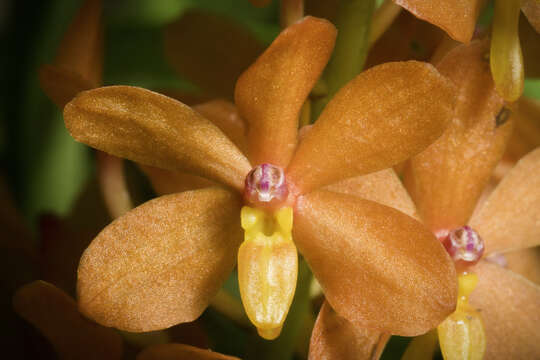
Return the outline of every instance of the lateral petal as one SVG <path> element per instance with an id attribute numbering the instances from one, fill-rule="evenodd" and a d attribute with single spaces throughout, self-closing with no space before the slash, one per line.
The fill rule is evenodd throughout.
<path id="1" fill-rule="evenodd" d="M 238 358 L 202 349 L 188 345 L 180 344 L 174 344 L 162 344 L 148 347 L 137 356 L 137 360 L 183 360 L 187 359 L 192 360 L 239 360 Z"/>
<path id="2" fill-rule="evenodd" d="M 407 336 L 419 335 L 434 327 L 455 309 L 457 294 L 456 274 L 454 266 L 440 242 L 416 220 L 392 208 L 355 197 L 321 190 L 302 196 L 297 201 L 293 234 L 295 242 L 322 286 L 327 300 L 340 316 L 366 329 Z"/>
<path id="3" fill-rule="evenodd" d="M 483 0 L 450 1 L 438 0 L 394 0 L 396 4 L 400 5 L 412 13 L 416 16 L 441 28 L 447 32 L 449 36 L 456 40 L 467 44 L 472 38 L 476 22 L 481 9 L 484 4 Z"/>
<path id="4" fill-rule="evenodd" d="M 417 207 L 419 213 L 425 224 L 435 232 L 442 229 L 449 230 L 462 226 L 467 222 L 495 166 L 501 157 L 512 130 L 511 123 L 508 119 L 509 111 L 503 107 L 503 100 L 496 92 L 491 76 L 489 65 L 484 56 L 488 51 L 488 43 L 475 41 L 468 45 L 462 45 L 450 51 L 446 57 L 439 62 L 438 69 L 456 84 L 459 90 L 459 94 L 453 119 L 443 136 L 424 151 L 411 159 L 404 177 L 406 186 Z"/>
<path id="5" fill-rule="evenodd" d="M 369 200 L 374 201 L 387 206 L 392 207 L 414 218 L 418 218 L 415 206 L 407 191 L 392 168 L 389 168 L 373 173 L 346 179 L 328 186 L 323 189 L 327 190 L 347 194 Z"/>
<path id="6" fill-rule="evenodd" d="M 309 349 L 309 360 L 378 360 L 390 336 L 376 331 L 371 331 L 355 325 L 337 314 L 325 300 L 321 308 L 312 333 Z"/>
<path id="7" fill-rule="evenodd" d="M 288 179 L 294 184 L 300 194 L 307 193 L 317 188 L 349 177 L 361 175 L 390 167 L 422 151 L 442 134 L 452 116 L 455 97 L 453 85 L 430 64 L 413 61 L 382 64 L 363 72 L 341 89 L 327 105 L 320 117 L 302 140 L 287 170 Z"/>
<path id="8" fill-rule="evenodd" d="M 43 281 L 35 281 L 20 288 L 13 297 L 13 306 L 18 314 L 37 328 L 52 344 L 59 357 L 63 359 L 102 359 L 113 360 L 122 358 L 122 340 L 119 334 L 111 329 L 100 326 L 82 317 L 77 308 L 76 302 L 62 291 L 51 284 Z"/>
<path id="9" fill-rule="evenodd" d="M 174 69 L 182 76 L 187 78 L 197 85 L 206 93 L 232 99 L 235 83 L 242 72 L 265 50 L 261 43 L 245 29 L 234 22 L 219 16 L 194 10 L 189 10 L 181 18 L 166 27 L 164 34 L 164 46 L 166 58 Z"/>
<path id="10" fill-rule="evenodd" d="M 155 166 L 169 170 L 183 171 L 221 182 L 237 189 L 243 189 L 244 178 L 250 169 L 250 164 L 240 151 L 216 126 L 186 105 L 165 96 L 140 88 L 125 86 L 110 86 L 82 92 L 64 108 L 64 117 L 66 126 L 75 139 L 103 151 L 147 165 Z"/>
<path id="11" fill-rule="evenodd" d="M 263 163 L 271 163 L 278 166 L 286 167 L 296 147 L 298 123 L 300 111 L 309 93 L 322 72 L 329 58 L 335 42 L 336 29 L 329 21 L 308 16 L 281 32 L 270 46 L 239 78 L 235 90 L 235 102 L 241 115 L 248 123 L 249 158 L 253 166 Z"/>
<path id="12" fill-rule="evenodd" d="M 503 179 L 471 220 L 470 225 L 481 235 L 485 242 L 485 253 L 489 254 L 493 252 L 503 252 L 540 245 L 540 148 L 537 148 L 519 161 Z"/>
<path id="13" fill-rule="evenodd" d="M 471 304 L 480 310 L 486 336 L 486 351 L 484 359 L 540 359 L 540 332 L 537 331 L 540 320 L 540 287 L 520 276 L 497 265 L 482 261 L 473 269 L 479 276 L 478 285 L 471 295 Z"/>
<path id="14" fill-rule="evenodd" d="M 200 315 L 234 266 L 236 256 L 242 237 L 239 218 L 240 200 L 237 195 L 220 188 L 211 188 L 163 196 L 145 203 L 113 222 L 97 236 L 82 256 L 78 272 L 78 293 L 80 310 L 87 316 L 104 325 L 132 332 L 141 332 L 163 329 L 179 323 L 192 321 Z"/>

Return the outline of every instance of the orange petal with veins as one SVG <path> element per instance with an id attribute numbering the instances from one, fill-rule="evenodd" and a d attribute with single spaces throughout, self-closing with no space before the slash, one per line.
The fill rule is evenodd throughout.
<path id="1" fill-rule="evenodd" d="M 102 0 L 86 0 L 67 29 L 63 38 L 60 43 L 57 53 L 52 65 L 45 65 L 40 68 L 39 74 L 40 84 L 47 95 L 59 108 L 63 108 L 77 93 L 100 85 L 102 81 L 103 41 L 103 33 L 101 24 Z"/>
<path id="2" fill-rule="evenodd" d="M 455 267 L 440 242 L 416 220 L 392 208 L 355 197 L 321 190 L 302 196 L 297 200 L 293 232 L 295 242 L 321 285 L 327 300 L 339 315 L 365 329 L 406 336 L 413 336 L 421 334 L 436 326 L 456 308 L 457 288 Z"/>
<path id="3" fill-rule="evenodd" d="M 394 0 L 396 4 L 400 5 L 412 13 L 419 18 L 435 25 L 446 31 L 450 37 L 461 42 L 466 43 L 470 41 L 473 35 L 477 19 L 484 4 L 484 0 L 458 0 L 454 1 L 436 0 Z"/>
<path id="4" fill-rule="evenodd" d="M 212 100 L 192 107 L 219 128 L 244 154 L 247 149 L 247 142 L 245 132 L 245 125 L 243 121 L 239 116 L 234 105 L 226 100 Z M 152 185 L 157 194 L 162 195 L 213 186 L 215 183 L 202 177 L 182 172 L 172 171 L 162 169 L 154 167 L 141 165 L 141 168 L 149 178 Z"/>
<path id="5" fill-rule="evenodd" d="M 240 203 L 238 196 L 219 187 L 163 196 L 145 203 L 114 221 L 97 236 L 82 256 L 78 272 L 78 287 L 79 308 L 87 316 L 104 325 L 132 332 L 142 332 L 163 329 L 179 323 L 192 321 L 200 315 L 234 266 L 237 252 L 242 239 L 239 217 Z"/>
<path id="6" fill-rule="evenodd" d="M 351 195 L 369 200 L 374 201 L 387 206 L 392 207 L 414 218 L 418 218 L 415 206 L 407 191 L 393 169 L 387 169 L 361 176 L 350 178 L 328 186 L 324 189 L 331 191 Z"/>
<path id="7" fill-rule="evenodd" d="M 306 17 L 282 31 L 266 51 L 240 77 L 235 88 L 235 102 L 241 115 L 248 123 L 249 158 L 253 166 L 263 163 L 270 163 L 282 167 L 286 167 L 296 147 L 300 111 L 307 97 L 328 61 L 335 42 L 336 28 L 328 21 L 312 17 Z"/>
<path id="8" fill-rule="evenodd" d="M 355 325 L 337 314 L 325 300 L 322 306 L 316 321 L 312 334 L 309 349 L 309 360 L 375 360 L 379 359 L 390 336 L 376 331 L 371 331 Z"/>
<path id="9" fill-rule="evenodd" d="M 154 166 L 169 170 L 182 171 L 224 183 L 239 190 L 243 189 L 244 179 L 250 168 L 249 162 L 235 145 L 211 122 L 189 107 L 175 100 L 142 88 L 123 86 L 110 86 L 87 91 L 80 94 L 65 107 L 64 116 L 66 126 L 76 140 L 116 156 L 126 158 L 142 164 Z"/>
<path id="10" fill-rule="evenodd" d="M 191 346 L 182 344 L 174 344 L 161 344 L 146 348 L 137 356 L 136 360 L 215 360 L 239 360 L 238 358 L 217 353 L 210 350 L 206 350 Z"/>
<path id="11" fill-rule="evenodd" d="M 430 64 L 412 61 L 408 62 L 387 63 L 372 68 L 360 74 L 341 89 L 327 105 L 320 117 L 300 144 L 287 170 L 288 178 L 300 194 L 307 193 L 317 188 L 349 177 L 361 175 L 390 167 L 422 151 L 442 134 L 452 116 L 455 97 L 453 85 Z"/>
<path id="12" fill-rule="evenodd" d="M 219 16 L 193 10 L 189 10 L 180 19 L 166 27 L 164 35 L 164 45 L 166 58 L 174 69 L 183 77 L 187 78 L 202 89 L 204 93 L 232 99 L 235 83 L 242 72 L 250 66 L 264 49 L 261 43 L 246 29 L 234 22 Z"/>
<path id="13" fill-rule="evenodd" d="M 470 225 L 478 232 L 485 242 L 485 253 L 502 252 L 540 245 L 540 148 L 537 148 L 519 161 L 503 179 L 471 220 Z"/>
<path id="14" fill-rule="evenodd" d="M 113 360 L 122 358 L 122 340 L 119 334 L 111 329 L 105 328 L 86 319 L 78 312 L 76 302 L 66 294 L 54 286 L 43 281 L 35 281 L 20 288 L 13 297 L 13 306 L 18 314 L 37 328 L 52 344 L 55 350 L 61 359 L 96 359 Z"/>
<path id="15" fill-rule="evenodd" d="M 442 137 L 417 156 L 410 160 L 409 166 L 405 173 L 405 184 L 410 193 L 425 224 L 434 231 L 445 229 L 453 229 L 464 225 L 468 220 L 495 166 L 501 157 L 512 130 L 511 124 L 508 120 L 509 111 L 503 108 L 503 100 L 496 92 L 491 76 L 489 65 L 484 56 L 488 51 L 488 43 L 475 41 L 468 45 L 462 45 L 452 50 L 448 54 L 438 65 L 439 70 L 456 84 L 459 90 L 459 95 L 453 120 Z"/>
<path id="16" fill-rule="evenodd" d="M 479 276 L 478 285 L 471 295 L 471 304 L 480 310 L 486 336 L 486 347 L 485 360 L 498 359 L 540 359 L 540 333 L 537 326 L 540 322 L 540 287 L 520 276 L 502 268 L 497 265 L 482 261 L 473 269 Z"/>

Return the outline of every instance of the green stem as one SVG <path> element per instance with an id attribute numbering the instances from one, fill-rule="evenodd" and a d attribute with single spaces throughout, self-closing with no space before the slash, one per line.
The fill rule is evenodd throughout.
<path id="1" fill-rule="evenodd" d="M 375 0 L 342 0 L 339 6 L 337 18 L 337 22 L 338 34 L 334 51 L 331 59 L 325 71 L 324 78 L 328 88 L 328 94 L 324 97 L 314 102 L 313 111 L 313 119 L 317 118 L 325 106 L 341 87 L 354 78 L 363 68 L 369 47 L 368 44 L 371 20 L 375 6 Z"/>

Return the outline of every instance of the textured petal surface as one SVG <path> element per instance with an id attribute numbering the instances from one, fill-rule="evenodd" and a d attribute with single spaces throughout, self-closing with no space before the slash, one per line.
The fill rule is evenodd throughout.
<path id="1" fill-rule="evenodd" d="M 289 180 L 296 186 L 299 193 L 306 193 L 320 187 L 353 176 L 361 175 L 390 167 L 420 152 L 441 135 L 451 117 L 455 98 L 453 85 L 429 64 L 412 61 L 409 62 L 389 63 L 377 66 L 362 73 L 342 88 L 328 104 L 315 124 L 299 145 L 298 149 L 287 171 Z"/>
<path id="2" fill-rule="evenodd" d="M 51 284 L 41 281 L 36 281 L 18 289 L 13 298 L 13 304 L 17 313 L 37 328 L 51 343 L 61 359 L 82 359 L 87 360 L 92 359 L 96 360 L 101 359 L 113 360 L 122 358 L 122 340 L 119 334 L 112 330 L 101 326 L 87 320 L 78 312 L 76 302 L 66 294 Z"/>
<path id="3" fill-rule="evenodd" d="M 537 326 L 540 322 L 540 287 L 518 275 L 502 268 L 497 265 L 482 261 L 473 269 L 479 275 L 479 282 L 477 287 L 471 295 L 471 304 L 480 310 L 486 335 L 486 347 L 485 360 L 498 359 L 540 359 L 540 333 Z"/>
<path id="4" fill-rule="evenodd" d="M 136 360 L 215 360 L 239 360 L 236 357 L 228 356 L 218 353 L 183 344 L 162 344 L 147 348 L 138 355 Z"/>
<path id="5" fill-rule="evenodd" d="M 351 178 L 350 178 L 328 186 L 324 189 L 331 191 L 351 195 L 380 203 L 387 206 L 392 207 L 414 218 L 418 218 L 415 206 L 407 191 L 392 168 L 365 175 Z"/>
<path id="6" fill-rule="evenodd" d="M 39 74 L 40 84 L 47 95 L 58 107 L 63 108 L 78 92 L 99 86 L 102 80 L 103 35 L 101 25 L 102 0 L 86 0 L 79 10 L 60 43 L 55 60 L 52 65 L 46 65 L 41 68 Z"/>
<path id="7" fill-rule="evenodd" d="M 183 77 L 187 78 L 197 85 L 206 93 L 232 99 L 236 80 L 245 69 L 251 64 L 264 49 L 261 43 L 246 30 L 236 23 L 225 18 L 210 14 L 196 11 L 188 11 L 177 21 L 168 26 L 165 31 L 164 44 L 166 56 L 173 68 Z"/>
<path id="8" fill-rule="evenodd" d="M 434 231 L 460 227 L 467 222 L 497 162 L 501 157 L 511 132 L 511 122 L 507 121 L 508 110 L 503 110 L 503 99 L 496 93 L 491 77 L 489 66 L 484 57 L 488 50 L 487 43 L 474 42 L 469 45 L 462 45 L 452 50 L 438 65 L 439 71 L 455 82 L 459 89 L 459 95 L 454 116 L 450 125 L 443 136 L 424 151 L 412 159 L 405 174 L 405 183 L 425 224 Z"/>
<path id="9" fill-rule="evenodd" d="M 249 69 L 243 73 L 236 84 L 235 95 L 235 102 L 241 115 L 249 124 L 248 140 L 250 161 L 254 166 L 261 163 L 270 163 L 286 168 L 296 146 L 299 115 L 304 102 L 326 64 L 333 48 L 336 35 L 336 28 L 328 21 L 312 17 L 306 17 L 283 31 Z"/>
<path id="10" fill-rule="evenodd" d="M 393 0 L 399 5 L 405 8 L 416 16 L 441 28 L 447 32 L 452 38 L 461 42 L 469 42 L 472 38 L 477 18 L 483 5 L 484 0 L 456 0 L 452 1 L 438 0 Z"/>
<path id="11" fill-rule="evenodd" d="M 359 326 L 355 326 L 350 322 L 336 313 L 327 302 L 324 302 L 317 318 L 312 334 L 309 350 L 309 360 L 378 360 L 390 336 L 376 331 L 370 331 Z"/>
<path id="12" fill-rule="evenodd" d="M 242 238 L 239 217 L 240 202 L 236 195 L 220 188 L 211 188 L 160 197 L 143 204 L 112 223 L 97 236 L 83 255 L 78 272 L 79 307 L 84 314 L 102 324 L 133 332 L 158 330 L 183 322 L 192 321 L 200 315 L 234 266 L 236 254 Z"/>
<path id="13" fill-rule="evenodd" d="M 65 107 L 64 116 L 67 128 L 75 139 L 103 151 L 144 164 L 171 170 L 183 171 L 213 179 L 239 189 L 243 188 L 244 179 L 250 168 L 248 161 L 238 149 L 215 125 L 187 106 L 177 101 L 156 93 L 140 88 L 124 86 L 112 86 L 86 91 L 80 94 Z"/>
<path id="14" fill-rule="evenodd" d="M 322 287 L 328 301 L 340 316 L 368 329 L 407 336 L 419 335 L 434 327 L 454 310 L 457 296 L 457 286 L 454 266 L 440 242 L 416 220 L 392 208 L 348 195 L 324 191 L 318 191 L 298 198 L 294 221 L 293 236 L 298 248 L 305 258 Z"/>
<path id="15" fill-rule="evenodd" d="M 486 201 L 483 206 L 470 221 L 470 225 L 484 238 L 486 248 L 485 253 L 500 252 L 540 245 L 540 147 L 521 159 L 516 165 L 505 177 Z"/>

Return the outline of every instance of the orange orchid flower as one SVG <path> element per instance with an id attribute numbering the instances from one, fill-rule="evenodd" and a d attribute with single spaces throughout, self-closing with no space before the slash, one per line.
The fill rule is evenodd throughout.
<path id="1" fill-rule="evenodd" d="M 460 275 L 460 296 L 456 313 L 438 327 L 441 348 L 446 359 L 466 358 L 471 359 L 481 358 L 485 346 L 485 359 L 530 359 L 540 357 L 540 338 L 536 329 L 540 316 L 540 287 L 516 274 L 480 258 L 498 252 L 505 252 L 539 245 L 540 235 L 540 172 L 540 149 L 535 150 L 523 158 L 506 176 L 483 203 L 477 202 L 496 164 L 502 156 L 513 126 L 503 100 L 496 91 L 485 55 L 488 51 L 488 42 L 474 41 L 467 45 L 462 45 L 449 52 L 437 66 L 438 70 L 454 82 L 460 91 L 453 121 L 443 136 L 424 151 L 411 159 L 405 174 L 405 183 L 425 224 L 442 240 L 455 261 L 459 271 L 467 271 L 468 275 Z"/>
<path id="2" fill-rule="evenodd" d="M 416 62 L 388 63 L 370 69 L 348 83 L 328 105 L 306 136 L 297 144 L 299 111 L 331 55 L 336 29 L 326 20 L 308 17 L 284 30 L 237 82 L 235 96 L 238 113 L 247 125 L 246 156 L 225 133 L 238 118 L 216 124 L 182 103 L 145 89 L 123 86 L 106 87 L 82 92 L 64 108 L 66 126 L 76 140 L 108 153 L 162 169 L 182 172 L 206 178 L 220 185 L 158 197 L 142 205 L 114 221 L 97 236 L 82 256 L 78 272 L 79 309 L 87 316 L 104 325 L 135 332 L 161 329 L 198 318 L 234 266 L 237 254 L 241 295 L 247 313 L 263 338 L 277 337 L 295 291 L 298 246 L 320 283 L 331 306 L 345 318 L 388 334 L 417 335 L 435 326 L 454 309 L 456 296 L 455 270 L 443 247 L 418 221 L 394 209 L 347 194 L 320 188 L 341 180 L 385 169 L 418 153 L 441 135 L 453 112 L 454 87 L 429 64 Z"/>

